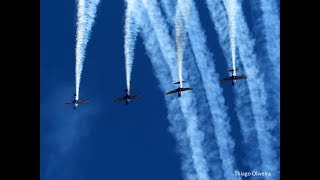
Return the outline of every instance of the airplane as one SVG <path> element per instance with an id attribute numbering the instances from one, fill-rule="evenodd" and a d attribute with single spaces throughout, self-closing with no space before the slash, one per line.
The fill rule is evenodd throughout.
<path id="1" fill-rule="evenodd" d="M 193 88 L 186 88 L 178 87 L 178 88 L 173 90 L 166 93 L 166 95 L 176 93 L 178 93 L 178 97 L 181 97 L 181 93 L 182 91 L 193 90 Z M 173 83 L 175 84 L 180 84 L 179 80 L 178 82 Z M 184 82 L 186 81 L 181 81 Z"/>
<path id="2" fill-rule="evenodd" d="M 229 77 L 225 78 L 221 80 L 218 81 L 221 82 L 232 81 L 232 86 L 234 86 L 235 82 L 234 84 L 235 80 L 243 79 L 247 79 L 247 76 L 236 76 L 234 75 L 234 71 L 239 70 L 239 68 L 234 69 L 236 70 L 231 69 L 233 70 L 228 70 L 228 72 L 232 72 L 232 75 Z"/>
<path id="3" fill-rule="evenodd" d="M 115 99 L 114 102 L 116 102 L 116 103 L 121 101 L 124 100 L 125 100 L 126 104 L 127 105 L 128 105 L 131 99 L 137 98 L 141 98 L 141 96 L 137 95 L 130 95 L 130 93 L 127 88 L 126 90 L 125 88 L 124 92 L 126 92 L 126 95 L 122 97 Z"/>
<path id="4" fill-rule="evenodd" d="M 79 104 L 85 104 L 91 102 L 88 100 L 76 100 L 75 97 L 76 99 L 76 94 L 74 94 L 74 100 L 69 103 L 64 103 L 65 107 L 66 106 L 73 104 L 74 105 L 73 109 L 75 110 Z"/>

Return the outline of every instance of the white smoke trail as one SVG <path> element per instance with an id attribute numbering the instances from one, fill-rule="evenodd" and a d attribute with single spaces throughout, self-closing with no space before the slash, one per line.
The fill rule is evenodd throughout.
<path id="1" fill-rule="evenodd" d="M 177 73 L 172 74 L 168 66 L 167 62 L 162 60 L 163 59 L 160 47 L 159 46 L 156 34 L 149 21 L 147 17 L 147 13 L 143 7 L 135 7 L 135 13 L 134 18 L 138 20 L 138 23 L 141 28 L 141 34 L 143 38 L 143 42 L 147 51 L 147 53 L 152 63 L 154 71 L 156 76 L 160 82 L 160 86 L 163 92 L 171 88 L 171 84 L 173 80 L 177 80 L 171 76 Z M 182 155 L 182 169 L 184 173 L 183 175 L 185 179 L 194 180 L 198 180 L 197 175 L 193 166 L 193 160 L 191 156 L 192 152 L 189 143 L 189 139 L 186 133 L 186 123 L 184 119 L 178 99 L 167 97 L 165 98 L 168 110 L 168 118 L 170 121 L 170 130 L 174 135 L 177 141 L 178 145 L 178 150 Z M 141 5 L 140 2 L 137 6 Z"/>
<path id="2" fill-rule="evenodd" d="M 249 90 L 252 109 L 253 114 L 255 122 L 255 126 L 257 133 L 258 145 L 260 150 L 262 162 L 262 169 L 272 172 L 274 178 L 277 179 L 278 169 L 278 159 L 276 158 L 276 154 L 275 149 L 272 148 L 272 138 L 270 132 L 274 128 L 276 123 L 274 120 L 268 119 L 267 102 L 267 96 L 265 86 L 263 79 L 263 75 L 259 69 L 254 51 L 254 41 L 251 37 L 242 11 L 239 10 L 237 14 L 237 27 L 236 31 L 237 33 L 236 38 L 237 44 L 239 51 L 240 59 L 243 65 L 245 71 L 248 77 L 247 81 Z M 212 8 L 211 5 L 214 5 L 216 9 L 219 5 L 219 3 L 210 3 L 207 1 L 209 9 Z M 241 7 L 235 0 L 235 6 Z M 209 10 L 212 12 L 217 11 L 213 7 L 213 10 Z M 216 23 L 216 18 L 212 20 Z"/>
<path id="3" fill-rule="evenodd" d="M 272 113 L 275 114 L 274 118 L 279 120 L 280 112 L 280 27 L 279 8 L 277 2 L 274 0 L 260 0 L 260 4 L 254 1 L 253 4 L 259 6 L 262 13 L 262 17 L 259 16 L 257 17 L 258 21 L 257 26 L 261 21 L 263 25 L 261 29 L 263 33 L 262 35 L 264 39 L 263 39 L 265 44 L 263 45 L 266 50 L 266 58 L 265 58 L 267 62 L 261 62 L 265 66 L 271 66 L 271 68 L 265 68 L 265 73 L 269 76 L 267 80 L 269 80 L 267 86 L 269 90 L 272 95 L 272 99 L 274 102 L 270 107 L 276 112 Z M 271 65 L 267 64 L 271 62 Z"/>
<path id="4" fill-rule="evenodd" d="M 265 26 L 264 29 L 267 42 L 267 49 L 269 56 L 270 61 L 273 63 L 273 67 L 275 71 L 275 75 L 278 77 L 277 81 L 279 81 L 280 71 L 280 25 L 279 12 L 277 4 L 274 0 L 260 0 L 261 2 L 260 7 L 263 13 L 263 21 Z"/>
<path id="5" fill-rule="evenodd" d="M 237 6 L 236 8 L 234 1 L 236 0 L 225 0 L 223 1 L 226 8 L 227 13 L 228 17 L 228 24 L 229 34 L 231 53 L 232 61 L 232 65 L 234 72 L 233 72 L 236 77 L 236 73 L 235 69 L 236 69 L 235 63 L 236 53 L 236 49 L 235 45 L 236 45 L 235 39 L 236 31 L 236 22 Z"/>
<path id="6" fill-rule="evenodd" d="M 180 81 L 179 87 L 182 88 L 182 66 L 183 54 L 185 46 L 185 33 L 184 28 L 183 17 L 180 11 L 179 12 L 179 8 L 176 8 L 175 21 L 175 30 L 176 50 L 178 67 L 178 71 L 179 83 Z"/>
<path id="7" fill-rule="evenodd" d="M 179 3 L 181 2 L 179 0 L 175 10 L 176 11 L 175 18 L 175 22 L 176 38 L 177 58 L 178 63 L 178 67 L 179 79 L 180 83 L 179 85 L 181 89 L 182 87 L 182 67 L 183 53 L 185 48 L 186 34 L 185 30 L 189 20 L 188 19 L 189 15 L 190 5 L 189 1 L 186 1 L 185 8 L 182 9 L 179 7 L 183 5 Z M 167 8 L 166 8 L 167 10 L 169 9 Z"/>
<path id="8" fill-rule="evenodd" d="M 195 170 L 193 167 L 193 161 L 190 155 L 192 153 L 189 145 L 189 141 L 187 135 L 186 136 L 185 123 L 178 99 L 174 98 L 169 98 L 165 98 L 168 111 L 168 118 L 170 122 L 170 131 L 174 136 L 178 144 L 177 150 L 182 154 L 182 168 L 185 179 L 195 180 L 197 179 Z M 149 22 L 144 20 L 143 24 L 140 24 L 142 33 L 141 33 L 147 54 L 151 61 L 154 71 L 155 75 L 159 81 L 161 90 L 164 92 L 171 87 L 168 81 L 173 80 L 167 63 L 161 59 L 163 59 L 161 54 L 157 39 L 153 29 Z M 144 17 L 141 14 L 137 13 L 136 18 Z"/>
<path id="9" fill-rule="evenodd" d="M 253 171 L 254 170 L 261 169 L 261 160 L 259 144 L 257 137 L 257 132 L 254 125 L 255 123 L 254 115 L 253 114 L 251 100 L 248 96 L 243 96 L 250 94 L 246 80 L 241 82 L 242 83 L 238 83 L 236 88 L 234 89 L 235 93 L 235 107 L 238 120 L 240 125 L 240 129 L 243 139 L 243 144 L 244 146 L 243 151 L 245 155 L 245 157 L 241 158 L 242 163 Z"/>
<path id="10" fill-rule="evenodd" d="M 237 27 L 236 32 L 237 44 L 239 51 L 240 59 L 248 76 L 248 85 L 251 103 L 252 111 L 254 118 L 255 127 L 257 135 L 259 149 L 261 154 L 262 164 L 261 168 L 270 170 L 273 174 L 277 174 L 277 165 L 278 160 L 276 157 L 276 153 L 271 144 L 272 140 L 271 133 L 277 123 L 275 121 L 268 118 L 267 103 L 267 95 L 262 73 L 259 69 L 255 53 L 254 52 L 254 40 L 250 34 L 242 11 L 238 10 L 236 16 L 236 20 Z M 207 0 L 208 7 L 210 11 L 212 19 L 215 24 L 215 27 L 220 37 L 219 41 L 224 50 L 228 49 L 227 45 L 223 43 L 227 33 L 223 30 L 227 23 L 226 15 L 223 9 L 222 4 L 216 1 L 211 1 Z M 244 137 L 244 142 L 249 142 L 249 138 L 252 139 L 252 137 L 255 133 L 255 130 L 251 128 L 247 121 L 250 119 L 251 113 L 248 111 L 239 111 L 237 112 Z M 243 95 L 247 88 L 236 88 L 236 107 L 238 108 L 243 105 L 244 99 Z M 234 2 L 236 7 L 242 8 L 235 0 Z M 252 161 L 251 167 L 257 164 Z M 277 175 L 273 176 L 277 179 Z"/>
<path id="11" fill-rule="evenodd" d="M 151 60 L 155 74 L 155 75 L 159 81 L 161 90 L 164 92 L 172 86 L 166 81 L 173 79 L 169 69 L 168 64 L 164 61 L 159 60 L 163 59 L 158 43 L 155 33 L 149 21 L 146 17 L 147 15 L 145 11 L 141 6 L 141 4 L 135 4 L 134 9 L 132 12 L 135 15 L 131 16 L 135 19 L 139 19 L 141 22 L 137 21 L 136 25 L 140 27 L 141 33 L 147 54 Z M 172 133 L 174 133 L 178 143 L 180 153 L 184 156 L 183 159 L 183 170 L 185 170 L 189 177 L 194 177 L 194 172 L 192 165 L 192 159 L 187 156 L 191 153 L 188 144 L 188 139 L 185 133 L 185 130 L 183 116 L 181 112 L 180 105 L 177 99 L 165 98 L 168 110 L 168 118 L 170 121 L 171 125 L 170 129 Z"/>
<path id="12" fill-rule="evenodd" d="M 134 57 L 134 48 L 136 39 L 138 32 L 137 26 L 136 26 L 133 18 L 132 17 L 132 11 L 136 0 L 129 0 L 125 2 L 127 2 L 127 5 L 125 15 L 125 27 L 124 46 L 125 59 L 126 77 L 126 84 L 128 92 L 129 94 L 130 92 L 130 85 L 131 79 L 132 65 Z"/>
<path id="13" fill-rule="evenodd" d="M 191 5 L 190 0 L 186 0 L 184 1 L 178 0 L 176 9 L 178 8 L 182 11 L 183 15 L 183 18 L 185 22 L 185 28 L 188 29 L 190 12 L 190 7 Z M 180 8 L 181 7 L 183 8 Z"/>
<path id="14" fill-rule="evenodd" d="M 161 6 L 164 11 L 164 13 L 166 17 L 167 22 L 169 25 L 174 27 L 175 15 L 175 11 L 172 11 L 171 8 L 176 7 L 175 5 L 175 1 L 171 0 L 160 0 L 162 6 Z"/>
<path id="15" fill-rule="evenodd" d="M 192 159 L 194 164 L 194 168 L 196 172 L 198 179 L 204 180 L 209 179 L 208 174 L 208 168 L 204 156 L 202 148 L 202 143 L 204 136 L 203 132 L 199 131 L 198 126 L 198 122 L 197 111 L 195 106 L 193 97 L 190 95 L 192 92 L 183 94 L 183 100 L 180 101 L 181 107 L 181 111 L 183 112 L 183 116 L 186 121 L 186 132 L 190 143 Z M 174 44 L 171 40 L 168 32 L 168 28 L 163 18 L 157 5 L 156 1 L 152 0 L 142 0 L 144 6 L 147 11 L 149 18 L 151 24 L 154 30 L 163 56 L 168 65 L 171 72 L 176 72 L 176 68 L 174 63 L 175 57 Z M 142 23 L 147 20 L 143 19 Z"/>
<path id="16" fill-rule="evenodd" d="M 167 97 L 165 98 L 168 111 L 168 118 L 170 122 L 170 131 L 174 136 L 178 144 L 178 150 L 182 155 L 182 167 L 184 179 L 193 180 L 198 180 L 197 175 L 193 166 L 193 160 L 191 156 L 192 152 L 189 143 L 189 139 L 186 133 L 184 116 L 183 116 L 179 102 L 179 99 Z M 147 53 L 152 63 L 155 74 L 160 83 L 160 86 L 163 92 L 171 88 L 170 83 L 169 85 L 168 80 L 173 80 L 172 76 L 171 76 L 169 68 L 165 61 L 162 61 L 163 58 L 160 52 L 160 49 L 158 44 L 157 39 L 154 33 L 150 28 L 151 28 L 150 24 L 144 24 L 142 30 L 143 42 L 147 51 Z M 146 21 L 143 22 L 146 23 Z"/>
<path id="17" fill-rule="evenodd" d="M 272 172 L 273 176 L 269 179 L 279 179 L 279 160 L 276 156 L 277 154 L 272 144 L 275 138 L 272 138 L 271 131 L 274 130 L 278 120 L 268 118 L 267 103 L 267 97 L 265 85 L 263 79 L 263 73 L 259 69 L 257 65 L 257 61 L 256 56 L 254 52 L 254 40 L 251 38 L 249 30 L 242 11 L 238 11 L 237 33 L 238 31 L 237 39 L 240 58 L 248 77 L 253 77 L 247 80 L 249 89 L 252 108 L 253 113 L 255 121 L 255 125 L 257 133 L 258 142 L 261 154 L 262 162 L 262 169 Z M 240 7 L 239 3 L 237 6 Z"/>
<path id="18" fill-rule="evenodd" d="M 214 126 L 215 130 L 215 135 L 217 139 L 217 144 L 219 148 L 219 153 L 222 164 L 225 179 L 239 179 L 239 177 L 234 176 L 233 172 L 235 168 L 233 153 L 234 147 L 234 142 L 230 135 L 230 130 L 229 119 L 226 114 L 226 110 L 227 111 L 222 93 L 222 89 L 220 88 L 219 84 L 213 82 L 218 82 L 217 75 L 215 71 L 215 66 L 212 60 L 213 58 L 212 54 L 208 50 L 206 46 L 206 42 L 205 35 L 199 22 L 199 16 L 193 1 L 189 0 L 187 2 L 183 2 L 179 0 L 181 5 L 180 8 L 185 9 L 190 8 L 185 15 L 188 22 L 186 25 L 192 49 L 195 56 L 197 65 L 201 74 L 201 78 L 205 83 L 203 84 L 205 88 L 206 94 L 207 99 L 210 107 L 210 111 L 212 116 L 212 122 Z"/>
<path id="19" fill-rule="evenodd" d="M 75 81 L 76 89 L 76 95 L 75 99 L 78 100 L 79 98 L 79 93 L 81 77 L 85 55 L 86 46 L 90 37 L 92 26 L 94 22 L 94 19 L 96 15 L 96 10 L 100 0 L 78 0 L 77 3 L 77 20 L 78 18 L 77 23 L 76 44 L 76 60 L 75 73 L 76 83 Z"/>
<path id="20" fill-rule="evenodd" d="M 201 76 L 199 72 L 192 53 L 190 48 L 185 46 L 187 42 L 185 29 L 188 21 L 188 18 L 190 3 L 186 2 L 183 8 L 177 8 L 182 5 L 175 5 L 180 2 L 176 2 L 168 0 L 162 0 L 161 4 L 163 9 L 166 9 L 166 19 L 169 25 L 176 27 L 174 22 L 177 18 L 171 21 L 171 17 L 167 17 L 174 12 L 177 13 L 179 10 L 179 17 L 183 13 L 184 25 L 183 29 L 184 33 L 183 46 L 188 50 L 184 51 L 185 55 L 183 55 L 184 62 L 185 68 L 183 65 L 182 68 L 188 71 L 183 71 L 185 75 L 190 73 L 190 76 L 186 76 L 189 83 L 197 87 L 193 94 L 198 98 L 195 99 L 196 107 L 201 110 L 208 109 L 209 106 L 206 97 L 202 82 Z M 221 160 L 219 156 L 219 150 L 216 143 L 213 126 L 211 120 L 211 113 L 202 111 L 198 116 L 198 122 L 200 130 L 206 134 L 202 143 L 203 148 L 203 152 L 208 165 L 210 167 L 209 172 L 210 179 L 219 179 L 223 178 L 223 170 L 221 167 Z M 180 18 L 179 20 L 183 22 Z"/>
<path id="21" fill-rule="evenodd" d="M 259 154 L 259 149 L 252 145 L 252 143 L 255 143 L 256 131 L 252 125 L 254 122 L 250 99 L 242 95 L 249 94 L 249 92 L 246 81 L 245 81 L 238 84 L 236 88 L 234 89 L 235 93 L 235 103 L 237 111 L 236 111 L 238 119 L 240 124 L 241 132 L 243 136 L 244 144 L 247 146 L 245 152 L 248 157 L 244 162 L 246 164 L 253 170 L 257 168 L 259 164 L 260 160 Z M 206 3 L 210 13 L 211 18 L 214 24 L 215 29 L 218 35 L 219 43 L 222 48 L 224 55 L 227 60 L 230 56 L 230 51 L 229 51 L 231 44 L 228 44 L 228 34 L 231 34 L 227 32 L 229 23 L 228 20 L 228 16 L 224 7 L 223 2 L 219 1 L 215 1 L 207 0 Z M 229 60 L 227 62 L 230 69 L 232 65 Z M 236 22 L 236 18 L 237 17 L 233 17 L 234 23 Z M 232 14 L 234 16 L 237 14 Z M 233 6 L 235 5 L 233 2 Z"/>

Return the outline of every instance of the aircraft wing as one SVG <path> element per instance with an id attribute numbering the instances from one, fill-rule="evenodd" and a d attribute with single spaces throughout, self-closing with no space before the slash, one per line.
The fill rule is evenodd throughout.
<path id="1" fill-rule="evenodd" d="M 137 98 L 141 98 L 142 97 L 138 95 L 134 95 L 130 97 L 132 98 L 131 99 Z"/>
<path id="2" fill-rule="evenodd" d="M 64 103 L 64 106 L 67 106 L 72 104 L 74 103 Z"/>
<path id="3" fill-rule="evenodd" d="M 178 89 L 174 89 L 176 90 L 173 90 L 169 92 L 165 93 L 167 94 L 171 94 L 179 92 Z"/>
<path id="4" fill-rule="evenodd" d="M 218 81 L 220 82 L 224 82 L 232 80 L 232 78 L 230 77 L 226 78 L 225 78 L 221 80 Z"/>
<path id="5" fill-rule="evenodd" d="M 79 99 L 78 104 L 85 104 L 91 102 L 88 100 L 80 100 Z"/>
<path id="6" fill-rule="evenodd" d="M 125 100 L 127 99 L 123 97 L 121 98 L 117 98 L 119 99 L 114 100 L 114 102 L 119 102 L 123 100 Z"/>
<path id="7" fill-rule="evenodd" d="M 248 77 L 244 76 L 236 76 L 236 79 L 246 79 Z"/>
<path id="8" fill-rule="evenodd" d="M 192 88 L 181 88 L 181 91 L 192 90 L 194 89 Z"/>

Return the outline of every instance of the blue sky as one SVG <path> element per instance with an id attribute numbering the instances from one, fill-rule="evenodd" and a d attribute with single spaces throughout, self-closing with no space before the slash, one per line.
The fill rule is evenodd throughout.
<path id="1" fill-rule="evenodd" d="M 146 180 L 183 179 L 183 173 L 181 169 L 181 157 L 174 137 L 169 131 L 168 111 L 163 93 L 159 87 L 159 80 L 154 76 L 153 67 L 142 43 L 143 39 L 139 36 L 136 43 L 131 83 L 133 94 L 141 94 L 143 98 L 132 101 L 128 107 L 124 103 L 116 104 L 112 100 L 123 95 L 126 86 L 123 48 L 124 40 L 124 14 L 125 10 L 124 1 L 101 1 L 98 7 L 97 14 L 92 30 L 91 37 L 87 46 L 80 89 L 80 99 L 90 99 L 92 103 L 80 106 L 74 111 L 69 107 L 64 107 L 62 103 L 72 101 L 75 90 L 75 79 L 76 9 L 76 1 L 54 0 L 56 1 L 41 0 L 40 9 L 40 131 L 40 178 L 44 180 L 59 179 L 75 179 L 82 180 L 93 179 L 98 180 L 102 179 L 125 180 L 131 179 Z M 214 55 L 216 70 L 220 77 L 227 76 L 227 63 L 218 40 L 218 36 L 212 22 L 205 2 L 196 1 L 201 24 L 206 34 L 207 47 Z M 236 113 L 234 92 L 230 84 L 221 84 L 222 92 L 228 108 L 227 113 L 230 118 L 231 134 L 235 142 L 235 159 L 238 169 L 248 169 L 244 159 L 246 148 L 242 142 L 242 137 Z M 259 58 L 265 56 L 264 43 L 258 21 L 254 16 L 260 14 L 248 1 L 244 1 L 242 7 L 251 32 L 257 41 L 255 52 Z M 203 109 L 198 113 L 207 113 L 208 110 Z M 273 117 L 277 115 L 269 114 Z"/>

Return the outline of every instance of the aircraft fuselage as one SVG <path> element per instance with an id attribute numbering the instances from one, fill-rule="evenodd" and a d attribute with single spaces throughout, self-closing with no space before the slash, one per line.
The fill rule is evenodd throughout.
<path id="1" fill-rule="evenodd" d="M 235 84 L 236 76 L 233 75 L 231 76 L 232 80 L 232 86 L 236 85 Z"/>
<path id="2" fill-rule="evenodd" d="M 181 97 L 181 88 L 179 86 L 178 91 L 178 97 Z"/>
<path id="3" fill-rule="evenodd" d="M 131 97 L 132 96 L 127 94 L 124 98 L 126 99 L 126 105 L 128 105 L 130 101 Z"/>
<path id="4" fill-rule="evenodd" d="M 73 109 L 75 110 L 79 104 L 78 105 L 78 100 L 73 100 L 72 103 L 74 104 L 74 108 Z"/>

